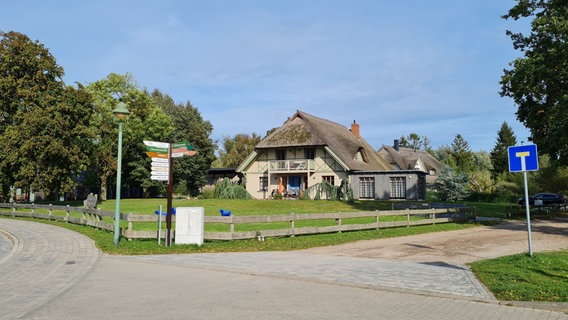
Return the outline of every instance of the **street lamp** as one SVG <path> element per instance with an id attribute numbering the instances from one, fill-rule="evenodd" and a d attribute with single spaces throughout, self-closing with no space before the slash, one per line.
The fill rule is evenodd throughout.
<path id="1" fill-rule="evenodd" d="M 117 172 L 116 185 L 116 205 L 115 210 L 114 233 L 114 243 L 116 247 L 119 241 L 120 235 L 120 204 L 121 182 L 122 151 L 122 131 L 123 125 L 122 120 L 130 113 L 125 103 L 120 102 L 113 111 L 113 113 L 119 121 L 118 146 Z"/>

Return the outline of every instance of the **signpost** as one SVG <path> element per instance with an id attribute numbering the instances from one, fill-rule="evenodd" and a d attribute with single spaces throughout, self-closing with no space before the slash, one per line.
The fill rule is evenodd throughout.
<path id="1" fill-rule="evenodd" d="M 165 246 L 171 246 L 171 224 L 172 204 L 173 182 L 173 158 L 196 155 L 197 151 L 191 145 L 186 142 L 172 143 L 149 141 L 144 141 L 147 150 L 146 154 L 152 159 L 151 168 L 151 180 L 158 181 L 168 181 L 168 187 L 166 221 Z"/>
<path id="2" fill-rule="evenodd" d="M 527 180 L 527 171 L 538 171 L 538 157 L 536 145 L 522 145 L 520 146 L 514 146 L 508 147 L 508 152 L 509 172 L 523 172 L 524 176 L 525 205 L 527 221 L 528 239 L 529 254 L 532 258 L 533 253 L 531 233 L 530 216 L 528 189 Z"/>

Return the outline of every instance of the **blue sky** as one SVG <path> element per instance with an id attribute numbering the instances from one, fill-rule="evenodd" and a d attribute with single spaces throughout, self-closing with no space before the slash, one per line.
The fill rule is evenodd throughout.
<path id="1" fill-rule="evenodd" d="M 122 1 L 116 0 L 67 1 L 21 0 L 4 2 L 0 14 L 0 30 L 21 32 L 45 45 L 64 69 L 66 84 L 77 82 L 85 84 L 105 78 L 110 73 L 130 73 L 142 88 L 159 89 L 181 103 L 190 101 L 214 127 L 213 140 L 241 133 L 264 135 L 267 130 L 279 126 L 298 109 L 349 127 L 354 120 L 360 124 L 362 136 L 376 149 L 412 132 L 429 137 L 434 148 L 450 144 L 458 132 L 468 141 L 473 151 L 490 151 L 495 144 L 497 133 L 504 120 L 513 128 L 519 142 L 526 141 L 529 133 L 515 118 L 516 108 L 512 101 L 499 95 L 502 70 L 522 53 L 514 50 L 505 30 L 526 31 L 526 22 L 507 21 L 500 18 L 516 1 L 474 0 L 395 1 L 375 0 L 201 0 Z"/>

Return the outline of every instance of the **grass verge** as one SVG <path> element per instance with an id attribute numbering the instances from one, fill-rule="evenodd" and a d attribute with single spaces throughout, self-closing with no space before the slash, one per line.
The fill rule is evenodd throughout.
<path id="1" fill-rule="evenodd" d="M 521 254 L 470 263 L 471 269 L 484 285 L 491 290 L 497 299 L 508 301 L 531 301 L 568 302 L 568 250 L 561 251 L 536 253 L 531 257 L 527 254 Z"/>

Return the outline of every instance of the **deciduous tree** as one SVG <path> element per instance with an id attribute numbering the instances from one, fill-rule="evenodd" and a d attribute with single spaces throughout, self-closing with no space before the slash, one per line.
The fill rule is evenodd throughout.
<path id="1" fill-rule="evenodd" d="M 510 65 L 510 69 L 506 69 L 501 79 L 501 95 L 512 98 L 518 108 L 516 112 L 517 119 L 523 123 L 531 132 L 531 140 L 538 145 L 539 152 L 549 154 L 552 161 L 568 164 L 568 94 L 568 27 L 568 3 L 564 0 L 519 0 L 502 18 L 518 20 L 525 18 L 532 19 L 530 33 L 526 34 L 507 31 L 513 43 L 514 48 L 522 52 L 524 56 L 516 59 Z"/>
<path id="2" fill-rule="evenodd" d="M 0 32 L 0 150 L 0 166 L 2 174 L 3 190 L 10 184 L 27 190 L 31 189 L 44 192 L 49 195 L 56 195 L 62 192 L 71 192 L 75 186 L 75 177 L 89 165 L 88 154 L 92 153 L 92 134 L 88 129 L 90 117 L 93 111 L 90 96 L 80 84 L 77 88 L 65 85 L 62 79 L 64 72 L 49 51 L 38 41 L 32 41 L 26 35 L 16 32 Z"/>

